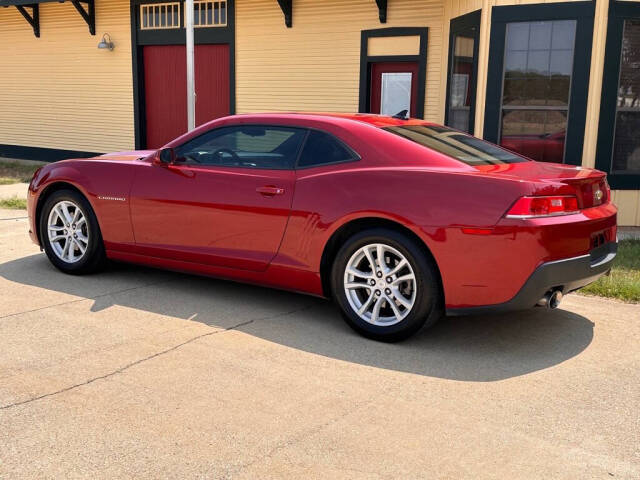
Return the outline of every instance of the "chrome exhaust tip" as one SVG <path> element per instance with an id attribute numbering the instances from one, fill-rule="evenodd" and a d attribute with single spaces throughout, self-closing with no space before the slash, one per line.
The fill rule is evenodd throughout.
<path id="1" fill-rule="evenodd" d="M 558 290 L 555 290 L 551 295 L 548 302 L 548 308 L 553 309 L 557 309 L 560 304 L 562 300 L 563 296 L 562 292 Z"/>
<path id="2" fill-rule="evenodd" d="M 550 309 L 556 309 L 560 305 L 563 295 L 560 290 L 556 290 L 547 293 L 537 302 L 537 306 L 546 307 Z"/>

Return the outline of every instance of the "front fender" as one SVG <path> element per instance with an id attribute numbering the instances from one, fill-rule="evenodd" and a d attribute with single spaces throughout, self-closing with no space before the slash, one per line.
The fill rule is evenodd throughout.
<path id="1" fill-rule="evenodd" d="M 96 215 L 106 249 L 116 249 L 120 246 L 134 243 L 133 231 L 130 217 L 129 196 L 135 170 L 132 165 L 107 162 L 85 161 L 66 161 L 45 166 L 33 180 L 29 188 L 28 203 L 32 239 L 39 245 L 38 218 L 44 199 L 53 191 L 67 186 L 76 190 L 86 198 Z"/>

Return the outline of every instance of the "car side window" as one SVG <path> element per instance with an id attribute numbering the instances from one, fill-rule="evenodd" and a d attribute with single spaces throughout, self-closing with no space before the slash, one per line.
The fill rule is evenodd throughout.
<path id="1" fill-rule="evenodd" d="M 177 161 L 191 164 L 195 164 L 265 169 L 293 169 L 302 142 L 306 134 L 306 130 L 298 128 L 253 125 L 247 126 L 223 127 L 212 130 L 179 146 L 175 150 Z"/>
<path id="2" fill-rule="evenodd" d="M 332 135 L 325 132 L 314 130 L 310 130 L 298 163 L 299 168 L 315 166 L 353 160 L 357 157 L 350 149 Z"/>

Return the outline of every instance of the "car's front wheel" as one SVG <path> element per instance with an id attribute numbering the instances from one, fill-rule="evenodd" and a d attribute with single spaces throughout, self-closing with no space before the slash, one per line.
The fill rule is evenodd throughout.
<path id="1" fill-rule="evenodd" d="M 436 268 L 433 262 L 413 240 L 396 231 L 384 229 L 371 229 L 357 234 L 350 238 L 338 252 L 332 269 L 332 283 L 333 295 L 341 309 L 345 319 L 350 326 L 363 335 L 380 341 L 398 341 L 410 336 L 426 325 L 430 326 L 440 318 L 440 290 Z"/>
<path id="2" fill-rule="evenodd" d="M 106 258 L 101 234 L 96 217 L 88 201 L 78 192 L 71 190 L 57 190 L 46 199 L 41 212 L 39 222 L 42 245 L 49 259 L 57 268 L 66 273 L 77 274 L 89 273 L 97 270 L 104 266 Z"/>

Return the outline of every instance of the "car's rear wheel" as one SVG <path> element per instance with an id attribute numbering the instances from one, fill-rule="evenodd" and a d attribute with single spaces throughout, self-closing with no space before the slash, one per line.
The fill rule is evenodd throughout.
<path id="1" fill-rule="evenodd" d="M 364 336 L 383 341 L 397 341 L 411 336 L 422 327 L 434 324 L 440 318 L 440 290 L 436 268 L 432 261 L 413 240 L 393 230 L 373 229 L 358 233 L 349 239 L 338 252 L 332 270 L 332 283 L 333 295 L 349 325 Z"/>
<path id="2" fill-rule="evenodd" d="M 104 246 L 96 217 L 90 204 L 82 195 L 74 190 L 57 190 L 46 199 L 41 212 L 39 222 L 42 245 L 49 259 L 57 268 L 66 273 L 75 274 L 91 273 L 103 267 L 106 261 Z"/>

